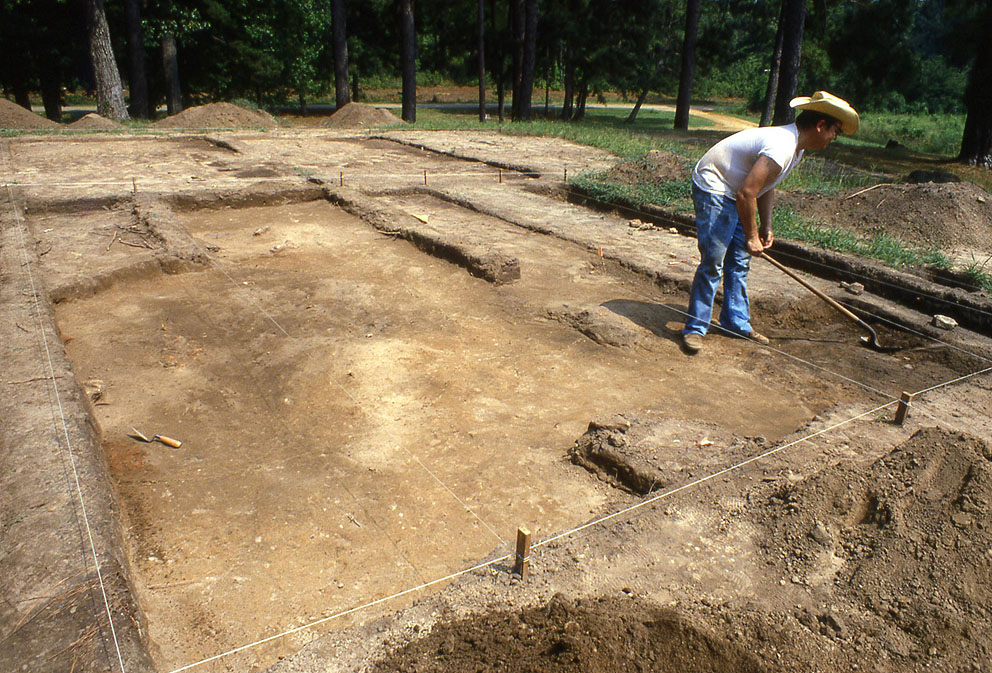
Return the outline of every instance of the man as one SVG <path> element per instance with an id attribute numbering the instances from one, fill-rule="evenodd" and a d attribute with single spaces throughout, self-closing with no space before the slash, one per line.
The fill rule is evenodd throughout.
<path id="1" fill-rule="evenodd" d="M 859 116 L 847 102 L 824 91 L 818 91 L 813 96 L 794 98 L 789 105 L 801 111 L 794 124 L 745 130 L 720 141 L 701 158 L 694 169 L 692 190 L 695 209 L 698 244 L 701 260 L 694 277 L 682 339 L 685 350 L 691 354 L 699 352 L 710 323 L 716 290 L 722 278 L 724 295 L 719 318 L 720 326 L 729 332 L 767 345 L 769 339 L 752 329 L 746 285 L 751 256 L 760 255 L 773 244 L 772 213 L 776 185 L 788 176 L 807 150 L 825 149 L 842 132 L 853 135 L 859 126 Z"/>

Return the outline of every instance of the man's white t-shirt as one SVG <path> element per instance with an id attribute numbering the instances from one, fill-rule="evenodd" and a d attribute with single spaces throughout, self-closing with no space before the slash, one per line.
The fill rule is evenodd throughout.
<path id="1" fill-rule="evenodd" d="M 766 156 L 781 168 L 780 172 L 774 181 L 759 193 L 759 197 L 769 191 L 786 178 L 801 159 L 803 151 L 798 149 L 798 130 L 795 124 L 749 129 L 734 134 L 712 146 L 698 162 L 693 172 L 693 183 L 701 190 L 735 199 L 748 174 L 759 157 Z"/>

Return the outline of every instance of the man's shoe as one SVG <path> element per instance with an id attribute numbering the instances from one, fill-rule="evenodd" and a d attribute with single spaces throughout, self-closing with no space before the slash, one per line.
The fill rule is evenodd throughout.
<path id="1" fill-rule="evenodd" d="M 770 342 L 769 338 L 760 333 L 756 331 L 752 331 L 744 336 L 760 344 L 764 345 L 768 345 Z"/>
<path id="2" fill-rule="evenodd" d="M 695 333 L 682 333 L 682 342 L 685 349 L 688 353 L 693 354 L 698 353 L 703 347 L 703 342 L 702 335 Z"/>

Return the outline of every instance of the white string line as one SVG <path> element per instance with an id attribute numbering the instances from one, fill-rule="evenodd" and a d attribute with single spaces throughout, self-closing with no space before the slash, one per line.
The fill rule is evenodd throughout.
<path id="1" fill-rule="evenodd" d="M 235 648 L 173 670 L 168 673 L 180 673 L 235 653 L 240 652 L 285 636 L 303 631 L 343 616 L 354 613 L 467 574 L 515 558 L 516 553 L 510 553 L 436 579 L 366 603 Z M 649 499 L 569 530 L 560 533 L 532 545 L 532 551 L 564 537 L 598 525 L 639 508 L 711 480 L 802 442 L 828 432 L 859 419 L 877 412 L 898 402 L 898 400 L 892 400 L 887 403 L 821 430 L 770 450 L 710 475 L 652 497 Z"/>
<path id="2" fill-rule="evenodd" d="M 503 544 L 506 544 L 505 540 L 419 458 L 405 443 L 401 441 L 387 429 L 387 431 L 396 443 L 403 448 L 428 475 L 432 478 L 446 491 L 469 513 Z M 239 294 L 243 296 L 247 295 L 249 299 L 262 313 L 269 320 L 286 336 L 291 339 L 296 340 L 298 339 L 287 332 L 264 307 L 250 296 L 244 286 L 236 281 L 226 270 L 219 260 L 209 256 L 197 240 L 191 237 L 195 246 L 199 249 L 202 254 L 211 260 L 211 265 L 217 267 L 240 292 Z M 364 406 L 339 381 L 334 382 L 343 391 L 361 411 L 368 414 Z M 313 358 L 312 353 L 308 357 Z"/>
<path id="3" fill-rule="evenodd" d="M 927 393 L 945 386 L 960 382 L 969 378 L 987 373 L 992 371 L 992 366 L 963 376 L 956 379 L 939 384 L 926 388 L 914 393 L 914 395 L 919 395 Z"/>
<path id="4" fill-rule="evenodd" d="M 539 548 L 567 536 L 600 524 L 670 496 L 712 480 L 770 456 L 783 450 L 831 431 L 859 419 L 876 413 L 898 402 L 898 400 L 892 400 L 886 403 L 855 416 L 808 435 L 779 446 L 711 474 L 671 489 L 645 500 L 567 531 L 562 532 L 533 544 L 530 549 Z"/>
<path id="5" fill-rule="evenodd" d="M 478 570 L 486 568 L 513 558 L 515 554 L 507 554 L 502 556 L 404 590 L 342 611 L 334 614 L 232 649 L 173 670 L 168 673 L 180 673 L 227 656 L 250 649 L 262 644 L 309 629 L 332 620 L 349 615 L 430 587 L 443 582 L 457 578 Z"/>
<path id="6" fill-rule="evenodd" d="M 850 304 L 845 304 L 850 308 L 857 308 L 867 315 L 894 327 L 900 330 L 931 341 L 961 353 L 985 362 L 992 362 L 992 358 L 940 339 L 914 329 L 896 321 L 872 313 Z"/>
<path id="7" fill-rule="evenodd" d="M 302 176 L 272 176 L 257 178 L 182 178 L 178 179 L 154 178 L 145 178 L 136 181 L 138 185 L 150 185 L 201 184 L 205 185 L 224 184 L 237 184 L 290 181 L 299 181 Z M 407 179 L 417 180 L 422 184 L 424 177 L 424 171 L 409 173 L 346 173 L 334 177 L 333 168 L 316 164 L 299 164 L 306 167 L 317 167 L 327 172 L 320 179 L 325 183 L 333 183 L 336 177 L 346 183 L 358 181 L 378 180 L 382 178 Z M 98 186 L 117 186 L 134 187 L 134 180 L 105 180 L 100 181 L 48 182 L 22 182 L 0 183 L 4 187 L 34 187 L 83 188 Z M 485 178 L 489 180 L 499 179 L 500 173 L 493 168 L 488 167 L 475 172 L 452 173 L 427 171 L 427 179 L 447 177 Z M 532 180 L 541 177 L 542 173 L 507 168 L 502 170 L 502 179 L 506 181 L 513 179 L 523 179 Z"/>
<path id="8" fill-rule="evenodd" d="M 728 330 L 718 323 L 711 320 L 710 326 L 732 337 L 740 338 L 758 345 L 814 369 L 819 370 L 839 379 L 886 398 L 893 398 L 893 394 L 876 388 L 823 366 L 794 355 L 768 344 L 762 344 L 748 336 L 739 334 Z M 662 306 L 685 317 L 690 317 L 689 313 L 668 304 L 662 304 Z M 640 292 L 634 291 L 636 295 L 657 304 L 657 299 Z"/>
<path id="9" fill-rule="evenodd" d="M 47 358 L 49 374 L 61 420 L 62 430 L 73 475 L 81 512 L 85 526 L 113 642 L 121 672 L 125 671 L 122 655 L 114 624 L 110 605 L 92 530 L 88 517 L 77 468 L 54 368 L 52 356 L 43 324 L 38 293 L 27 248 L 27 243 L 22 221 L 15 202 L 13 193 L 8 185 L 7 192 L 20 240 L 26 269 L 30 282 L 36 315 L 36 324 Z"/>

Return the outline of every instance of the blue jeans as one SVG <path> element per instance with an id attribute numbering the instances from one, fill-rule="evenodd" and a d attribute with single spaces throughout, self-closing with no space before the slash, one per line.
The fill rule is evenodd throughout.
<path id="1" fill-rule="evenodd" d="M 722 327 L 737 334 L 748 334 L 752 331 L 746 284 L 751 257 L 746 248 L 744 232 L 737 213 L 736 202 L 728 197 L 705 192 L 693 185 L 692 192 L 695 209 L 698 245 L 701 259 L 693 280 L 688 309 L 689 316 L 683 329 L 684 334 L 705 334 L 710 326 L 716 290 L 723 278 L 723 299 L 719 322 Z"/>

